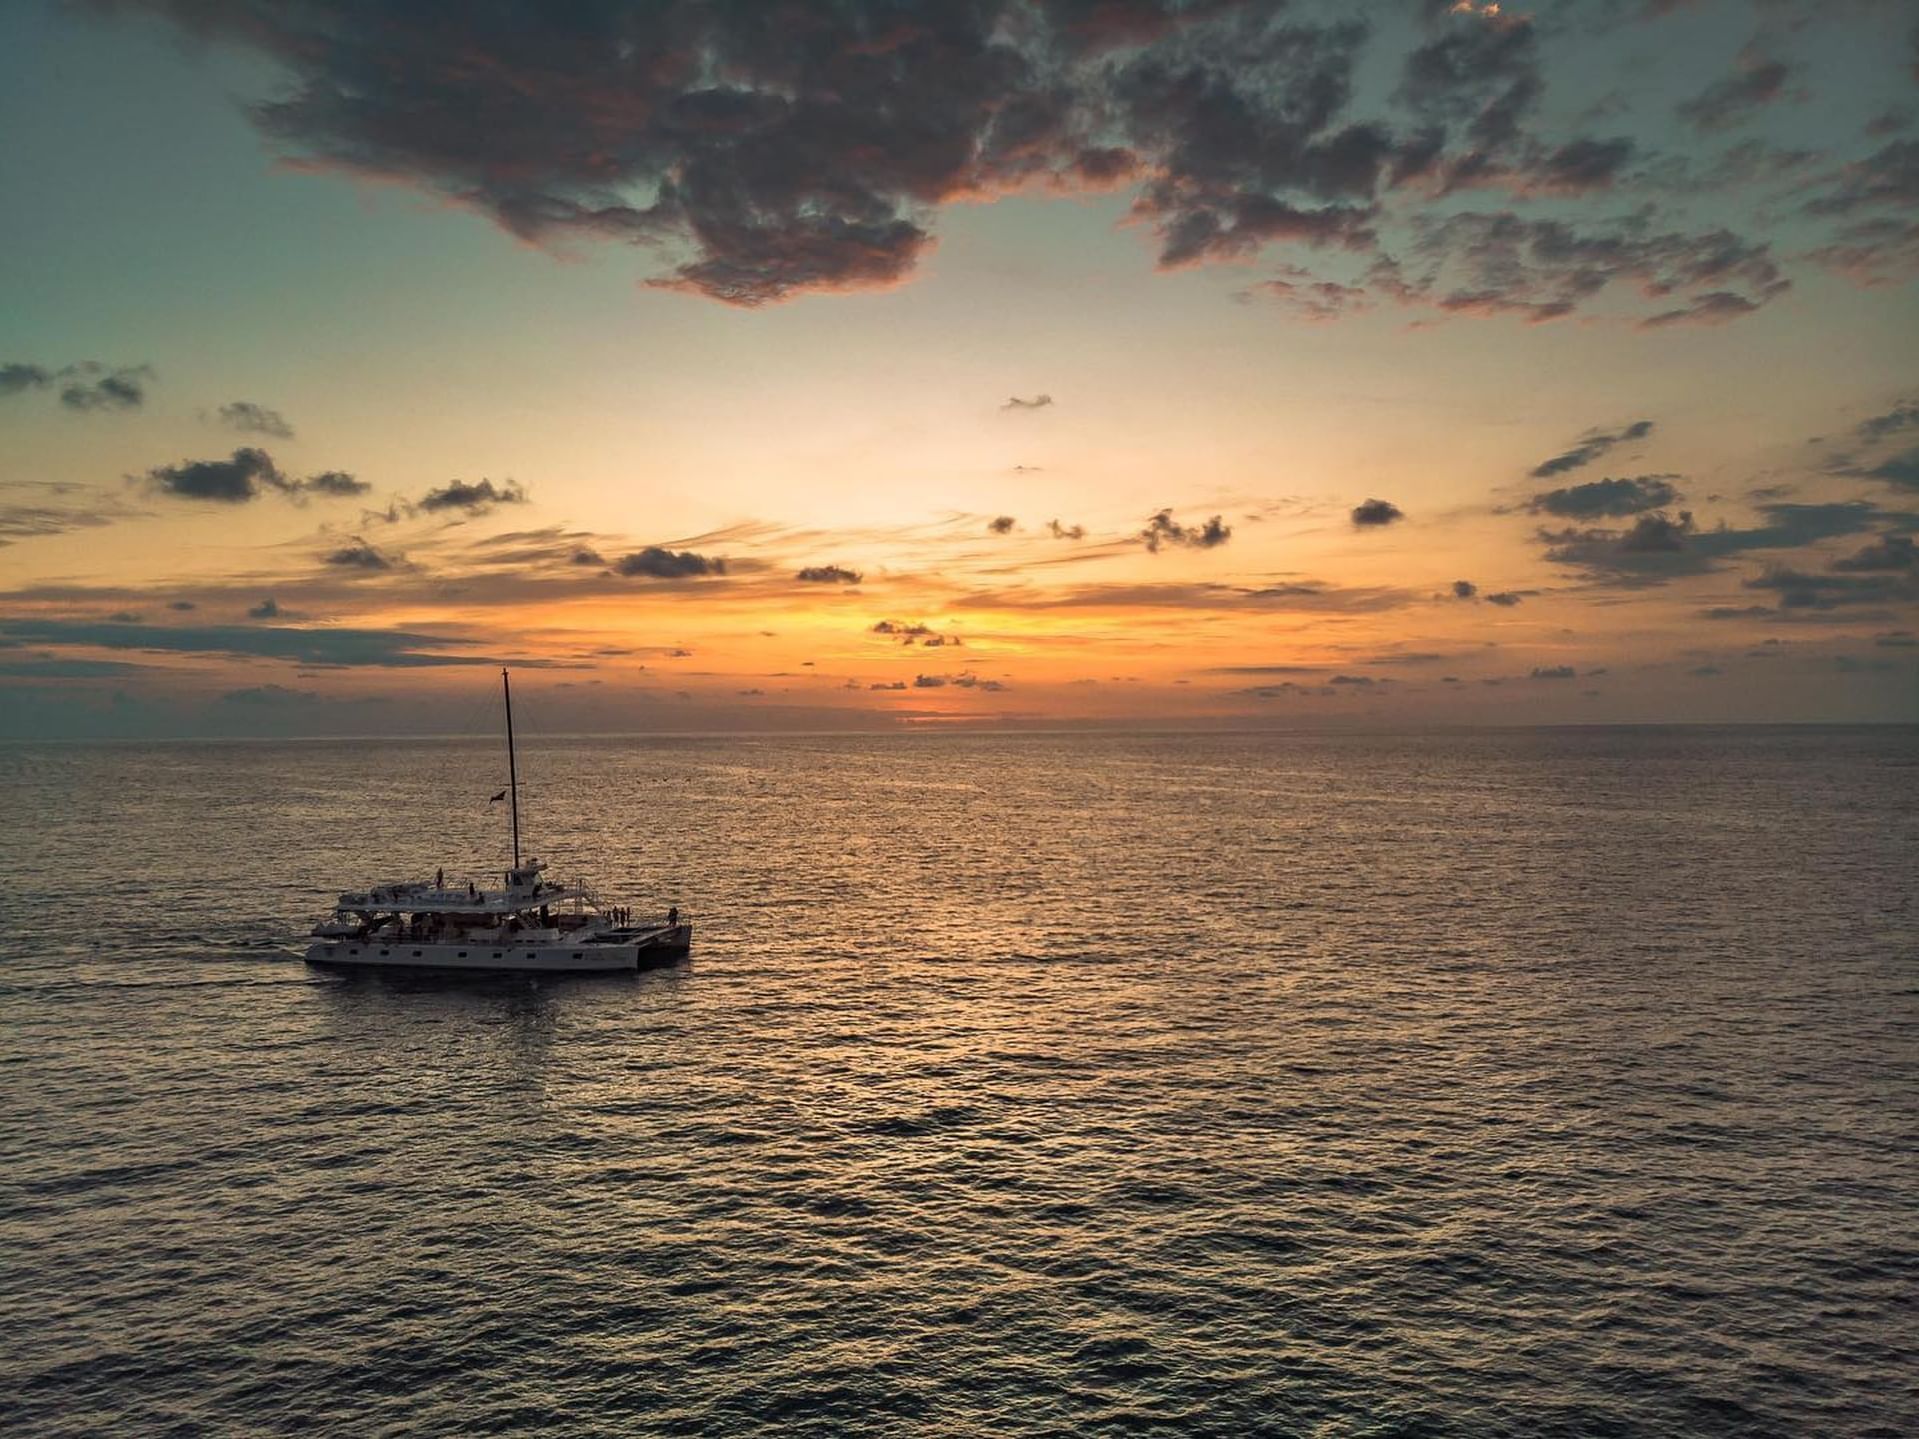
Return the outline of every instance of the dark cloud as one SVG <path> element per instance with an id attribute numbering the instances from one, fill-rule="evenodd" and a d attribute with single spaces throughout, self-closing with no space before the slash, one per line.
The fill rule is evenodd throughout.
<path id="1" fill-rule="evenodd" d="M 1526 265 L 1503 273 L 1464 231 L 1388 254 L 1393 208 L 1437 207 L 1459 192 L 1498 189 L 1517 197 L 1585 195 L 1617 183 L 1636 155 L 1631 141 L 1608 135 L 1547 134 L 1539 27 L 1523 16 L 1441 8 L 1421 27 L 1378 26 L 1363 7 L 1321 22 L 1282 5 L 1199 0 L 980 0 L 909 6 L 878 0 L 785 8 L 682 0 L 563 7 L 507 0 L 480 7 L 382 6 L 347 0 L 264 6 L 249 0 L 119 0 L 102 10 L 157 12 L 199 38 L 231 42 L 279 71 L 253 121 L 299 165 L 408 184 L 481 214 L 521 241 L 559 251 L 599 242 L 636 245 L 669 258 L 654 283 L 742 306 L 902 282 L 932 247 L 931 219 L 942 205 L 1033 187 L 1076 193 L 1135 185 L 1134 217 L 1156 238 L 1162 267 L 1238 259 L 1274 244 L 1377 261 L 1366 289 L 1460 313 L 1567 314 L 1607 286 L 1667 286 L 1689 312 L 1697 288 L 1771 297 L 1697 282 L 1676 254 L 1727 247 L 1717 237 L 1662 237 L 1639 215 L 1594 235 L 1528 230 Z M 1355 84 L 1362 66 L 1398 76 L 1397 87 Z"/>
<path id="2" fill-rule="evenodd" d="M 919 644 L 934 648 L 948 646 L 963 647 L 963 641 L 959 636 L 941 633 L 923 622 L 907 622 L 885 619 L 872 624 L 870 633 L 894 637 L 903 645 Z"/>
<path id="3" fill-rule="evenodd" d="M 580 546 L 573 549 L 568 557 L 568 564 L 584 567 L 603 567 L 606 562 L 601 554 L 590 546 Z"/>
<path id="4" fill-rule="evenodd" d="M 1904 283 L 1919 276 L 1919 221 L 1882 216 L 1858 220 L 1838 227 L 1830 242 L 1807 252 L 1807 258 L 1856 284 L 1870 288 Z"/>
<path id="5" fill-rule="evenodd" d="M 1616 518 L 1666 508 L 1681 498 L 1668 475 L 1649 475 L 1629 478 L 1609 478 L 1553 490 L 1535 496 L 1527 505 L 1530 510 L 1573 519 Z"/>
<path id="6" fill-rule="evenodd" d="M 1570 664 L 1546 667 L 1534 667 L 1529 674 L 1532 680 L 1570 680 L 1576 678 L 1576 670 Z"/>
<path id="7" fill-rule="evenodd" d="M 44 388 L 52 383 L 53 372 L 42 366 L 20 362 L 0 362 L 0 397 L 15 395 L 30 389 Z"/>
<path id="8" fill-rule="evenodd" d="M 675 551 L 659 546 L 647 546 L 641 550 L 621 557 L 612 568 L 621 576 L 660 579 L 676 579 L 725 575 L 727 562 L 722 558 L 706 556 L 689 551 Z"/>
<path id="9" fill-rule="evenodd" d="M 1464 600 L 1474 599 L 1478 593 L 1478 587 L 1472 581 L 1460 579 L 1452 582 L 1452 593 L 1454 598 Z"/>
<path id="10" fill-rule="evenodd" d="M 903 681 L 894 681 L 890 682 L 876 682 L 868 684 L 868 689 L 874 691 L 905 691 L 909 686 Z"/>
<path id="11" fill-rule="evenodd" d="M 0 619 L 0 634 L 31 642 L 159 653 L 216 654 L 284 660 L 317 666 L 362 666 L 406 668 L 497 664 L 498 657 L 465 653 L 474 642 L 464 639 L 396 630 L 344 628 L 304 629 L 280 626 L 164 627 L 40 619 Z M 281 613 L 270 599 L 251 613 L 267 619 Z M 538 667 L 548 663 L 538 659 L 513 659 L 515 665 Z"/>
<path id="12" fill-rule="evenodd" d="M 1625 218 L 1584 227 L 1569 221 L 1526 217 L 1510 211 L 1413 216 L 1414 239 L 1397 258 L 1381 256 L 1365 277 L 1371 291 L 1402 304 L 1430 308 L 1446 315 L 1509 316 L 1535 323 L 1565 318 L 1605 294 L 1636 294 L 1667 306 L 1651 318 L 1667 325 L 1696 303 L 1700 323 L 1720 319 L 1734 302 L 1756 309 L 1790 287 L 1766 244 L 1750 242 L 1724 228 L 1694 232 L 1654 229 L 1652 211 L 1644 207 Z"/>
<path id="13" fill-rule="evenodd" d="M 1861 439 L 1869 442 L 1881 440 L 1911 430 L 1919 430 L 1919 399 L 1899 401 L 1887 412 L 1867 417 L 1855 427 L 1855 432 Z"/>
<path id="14" fill-rule="evenodd" d="M 1210 549 L 1224 544 L 1231 538 L 1232 530 L 1218 514 L 1201 524 L 1190 526 L 1173 520 L 1170 509 L 1162 509 L 1151 516 L 1136 538 L 1151 552 L 1157 553 L 1164 546 Z"/>
<path id="15" fill-rule="evenodd" d="M 255 447 L 241 447 L 225 460 L 185 461 L 148 470 L 145 479 L 150 489 L 179 498 L 241 504 L 254 499 L 267 490 L 288 491 L 293 483 L 283 474 L 266 451 Z"/>
<path id="16" fill-rule="evenodd" d="M 1746 552 L 1794 548 L 1867 531 L 1886 514 L 1868 501 L 1848 501 L 1822 504 L 1775 502 L 1756 506 L 1762 523 L 1743 528 L 1723 524 L 1711 530 L 1700 530 L 1691 512 L 1642 514 L 1625 530 L 1594 528 L 1538 531 L 1549 561 L 1586 571 L 1591 577 L 1631 587 L 1657 585 L 1685 575 L 1706 573 L 1720 567 L 1720 561 Z"/>
<path id="17" fill-rule="evenodd" d="M 1013 396 L 1000 406 L 1001 410 L 1028 411 L 1048 407 L 1054 404 L 1053 398 L 1048 394 L 1041 393 L 1030 399 Z"/>
<path id="18" fill-rule="evenodd" d="M 188 612 L 196 610 L 197 606 L 195 602 L 186 600 L 175 600 L 168 603 L 167 608 L 179 612 Z"/>
<path id="19" fill-rule="evenodd" d="M 1357 528 L 1380 527 L 1389 525 L 1405 518 L 1404 512 L 1391 502 L 1369 498 L 1351 511 L 1350 516 L 1351 523 Z"/>
<path id="20" fill-rule="evenodd" d="M 323 563 L 329 566 L 366 571 L 385 571 L 392 568 L 394 561 L 360 537 L 355 537 L 351 544 L 334 550 L 323 556 Z"/>
<path id="21" fill-rule="evenodd" d="M 834 564 L 819 566 L 802 567 L 794 577 L 800 582 L 856 585 L 862 582 L 863 574 Z"/>
<path id="22" fill-rule="evenodd" d="M 1865 159 L 1843 167 L 1837 185 L 1806 203 L 1806 212 L 1823 216 L 1849 216 L 1863 210 L 1883 207 L 1906 214 L 1919 207 L 1919 138 L 1893 141 Z"/>
<path id="23" fill-rule="evenodd" d="M 976 592 L 954 600 L 955 607 L 1023 611 L 1074 609 L 1114 611 L 1289 612 L 1331 614 L 1371 614 L 1402 608 L 1426 597 L 1421 593 L 1394 587 L 1337 587 L 1312 580 L 1249 587 L 1219 583 L 1164 583 L 1150 582 L 1091 584 L 1068 589 L 1039 590 L 1023 587 L 1008 590 Z"/>
<path id="24" fill-rule="evenodd" d="M 1888 535 L 1846 557 L 1836 560 L 1832 567 L 1836 572 L 1905 571 L 1915 567 L 1915 542 L 1910 536 Z"/>
<path id="25" fill-rule="evenodd" d="M 292 439 L 294 434 L 292 427 L 278 411 L 249 401 L 235 401 L 221 406 L 218 411 L 219 421 L 229 428 L 244 433 L 253 433 L 281 439 Z"/>
<path id="26" fill-rule="evenodd" d="M 1909 489 L 1919 489 L 1919 448 L 1913 448 L 1858 471 L 1860 477 L 1879 480 L 1897 487 Z"/>
<path id="27" fill-rule="evenodd" d="M 1725 323 L 1756 311 L 1762 303 L 1731 291 L 1718 290 L 1698 294 L 1682 306 L 1660 311 L 1639 321 L 1640 328 L 1651 329 L 1688 324 L 1711 325 Z"/>
<path id="28" fill-rule="evenodd" d="M 60 388 L 60 404 L 70 409 L 83 412 L 127 410 L 141 407 L 145 398 L 145 385 L 152 375 L 151 367 L 143 366 L 113 369 L 88 362 L 61 372 L 66 381 Z"/>
<path id="29" fill-rule="evenodd" d="M 1000 515 L 989 521 L 986 527 L 989 532 L 998 535 L 1010 534 L 1016 527 L 1016 521 L 1014 517 L 1006 515 Z"/>
<path id="30" fill-rule="evenodd" d="M 1515 592 L 1492 592 L 1484 596 L 1486 602 L 1497 606 L 1510 608 L 1516 606 L 1522 602 L 1522 596 Z"/>
<path id="31" fill-rule="evenodd" d="M 419 509 L 428 513 L 458 509 L 473 514 L 482 513 L 499 504 L 518 504 L 527 502 L 528 496 L 516 482 L 507 482 L 498 486 L 488 478 L 475 483 L 456 480 L 444 486 L 429 491 L 416 503 Z"/>
<path id="32" fill-rule="evenodd" d="M 1593 430 L 1569 448 L 1557 455 L 1534 466 L 1529 473 L 1532 479 L 1548 479 L 1584 466 L 1599 458 L 1616 446 L 1645 438 L 1656 428 L 1652 420 L 1639 420 L 1616 431 Z"/>
<path id="33" fill-rule="evenodd" d="M 24 482 L 0 482 L 0 548 L 23 540 L 57 535 L 77 529 L 101 527 L 111 523 L 117 516 L 104 497 L 90 496 L 80 489 L 62 483 Z"/>
<path id="34" fill-rule="evenodd" d="M 336 471 L 325 471 L 310 476 L 301 482 L 301 488 L 307 492 L 329 497 L 350 497 L 366 493 L 371 489 L 371 485 L 346 472 Z"/>
<path id="35" fill-rule="evenodd" d="M 282 613 L 281 608 L 273 597 L 267 597 L 258 604 L 248 609 L 247 614 L 249 618 L 258 619 L 267 619 L 280 617 Z"/>
<path id="36" fill-rule="evenodd" d="M 917 674 L 912 685 L 916 688 L 941 688 L 949 686 L 998 692 L 1007 688 L 1001 681 L 981 678 L 969 671 L 954 675 L 928 674 Z"/>
<path id="37" fill-rule="evenodd" d="M 1075 541 L 1084 538 L 1086 531 L 1082 525 L 1064 525 L 1056 518 L 1048 521 L 1048 532 L 1052 538 Z"/>
<path id="38" fill-rule="evenodd" d="M 150 365 L 111 366 L 95 361 L 83 361 L 56 368 L 21 362 L 0 363 L 0 398 L 33 389 L 57 389 L 61 405 L 78 412 L 121 411 L 138 408 L 144 403 L 146 385 L 154 375 Z"/>
<path id="39" fill-rule="evenodd" d="M 1830 610 L 1843 607 L 1892 603 L 1909 603 L 1919 599 L 1919 582 L 1906 573 L 1865 574 L 1814 574 L 1783 566 L 1769 568 L 1761 576 L 1745 581 L 1746 588 L 1776 592 L 1781 610 Z"/>
<path id="40" fill-rule="evenodd" d="M 136 673 L 147 667 L 126 662 L 78 658 L 39 657 L 33 659 L 0 661 L 0 677 L 32 679 L 84 679 L 120 677 Z"/>
<path id="41" fill-rule="evenodd" d="M 1786 63 L 1764 55 L 1749 47 L 1740 56 L 1735 70 L 1710 84 L 1700 94 L 1676 106 L 1678 116 L 1700 130 L 1715 131 L 1735 125 L 1783 96 L 1790 69 Z"/>
<path id="42" fill-rule="evenodd" d="M 327 471 L 300 480 L 286 475 L 266 450 L 251 446 L 237 449 L 226 459 L 190 460 L 149 469 L 143 478 L 147 490 L 177 498 L 232 504 L 246 503 L 268 493 L 278 493 L 302 503 L 308 494 L 329 498 L 348 497 L 364 493 L 371 487 L 345 472 Z"/>

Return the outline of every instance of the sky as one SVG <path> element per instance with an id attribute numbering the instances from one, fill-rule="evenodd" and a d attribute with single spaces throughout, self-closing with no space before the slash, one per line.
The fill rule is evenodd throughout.
<path id="1" fill-rule="evenodd" d="M 1303 4 L 1155 0 L 385 5 L 358 0 L 14 0 L 0 20 L 0 739 L 457 733 L 513 666 L 517 701 L 547 731 L 810 731 L 857 729 L 1914 721 L 1919 703 L 1919 21 L 1894 0 Z"/>

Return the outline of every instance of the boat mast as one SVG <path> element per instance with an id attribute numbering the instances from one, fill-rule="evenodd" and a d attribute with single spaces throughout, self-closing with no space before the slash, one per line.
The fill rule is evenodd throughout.
<path id="1" fill-rule="evenodd" d="M 509 791 L 512 829 L 513 867 L 516 871 L 520 866 L 520 841 L 517 802 L 517 778 L 511 706 L 510 683 L 507 670 L 503 667 L 502 676 L 509 763 Z"/>

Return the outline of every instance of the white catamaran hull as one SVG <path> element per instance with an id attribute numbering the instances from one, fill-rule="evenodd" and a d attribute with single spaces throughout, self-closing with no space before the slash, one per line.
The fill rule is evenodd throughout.
<path id="1" fill-rule="evenodd" d="M 628 937 L 581 943 L 536 943 L 520 945 L 331 939 L 316 941 L 306 952 L 307 963 L 332 967 L 528 973 L 586 973 L 630 971 L 683 956 L 690 950 L 691 925 L 682 924 Z"/>

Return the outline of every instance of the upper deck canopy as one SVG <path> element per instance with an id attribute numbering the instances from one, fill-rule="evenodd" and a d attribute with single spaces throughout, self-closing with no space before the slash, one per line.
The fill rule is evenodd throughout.
<path id="1" fill-rule="evenodd" d="M 535 860 L 507 874 L 509 882 L 505 888 L 469 890 L 466 886 L 437 886 L 429 881 L 394 881 L 372 886 L 368 890 L 342 893 L 336 905 L 337 912 L 390 912 L 504 915 L 574 900 L 596 905 L 596 897 L 585 886 L 560 884 L 539 878 L 543 867 Z"/>

